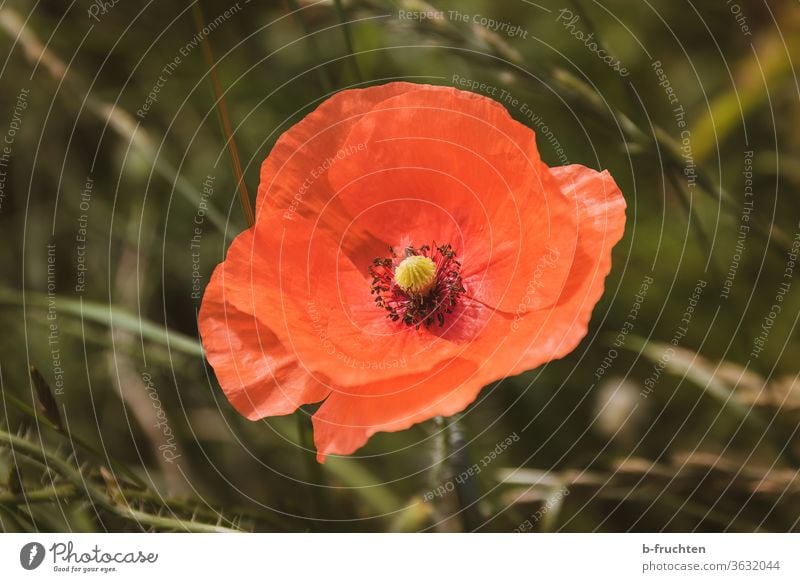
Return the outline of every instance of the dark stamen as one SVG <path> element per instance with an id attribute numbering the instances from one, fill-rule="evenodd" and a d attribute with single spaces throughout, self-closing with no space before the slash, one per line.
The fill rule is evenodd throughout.
<path id="1" fill-rule="evenodd" d="M 445 322 L 445 315 L 452 313 L 465 291 L 460 274 L 461 264 L 456 258 L 456 253 L 449 244 L 439 246 L 424 245 L 416 249 L 410 246 L 404 249 L 402 258 L 398 256 L 393 248 L 389 247 L 391 257 L 374 259 L 368 271 L 372 277 L 371 293 L 375 295 L 376 306 L 387 311 L 387 318 L 393 321 L 400 321 L 408 326 L 414 326 L 418 329 L 421 325 L 430 326 L 435 319 L 442 327 Z M 404 290 L 395 282 L 394 273 L 397 266 L 403 259 L 413 256 L 424 256 L 430 258 L 436 266 L 435 282 L 426 294 L 417 294 Z"/>

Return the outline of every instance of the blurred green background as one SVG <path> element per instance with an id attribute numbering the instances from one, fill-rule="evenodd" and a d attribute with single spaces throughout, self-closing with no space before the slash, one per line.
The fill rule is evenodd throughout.
<path id="1" fill-rule="evenodd" d="M 0 530 L 104 531 L 240 529 L 262 531 L 795 531 L 800 529 L 798 334 L 800 296 L 795 259 L 800 231 L 800 88 L 794 63 L 800 58 L 800 7 L 794 0 L 717 2 L 451 1 L 202 2 L 202 15 L 188 2 L 37 2 L 9 0 L 0 7 L 0 147 L 0 265 L 0 380 Z M 447 431 L 436 419 L 400 433 L 378 434 L 355 456 L 317 465 L 308 447 L 310 410 L 252 423 L 229 407 L 198 345 L 193 284 L 203 287 L 233 236 L 246 228 L 201 38 L 211 46 L 249 192 L 256 190 L 260 163 L 280 134 L 337 90 L 401 79 L 452 86 L 455 77 L 477 82 L 476 92 L 513 95 L 509 113 L 536 131 L 542 156 L 552 165 L 573 162 L 612 172 L 628 202 L 628 227 L 587 337 L 571 356 L 493 386 Z M 476 462 L 482 470 L 467 479 L 457 478 Z M 597 54 L 602 50 L 620 63 L 616 70 Z M 203 233 L 193 241 L 198 218 Z"/>

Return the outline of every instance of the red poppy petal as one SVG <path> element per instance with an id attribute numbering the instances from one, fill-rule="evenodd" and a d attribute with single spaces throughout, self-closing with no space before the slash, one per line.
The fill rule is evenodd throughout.
<path id="1" fill-rule="evenodd" d="M 601 296 L 604 288 L 604 279 L 611 269 L 611 250 L 624 235 L 626 202 L 616 182 L 607 170 L 598 172 L 590 168 L 575 164 L 550 169 L 565 195 L 577 201 L 579 214 L 578 219 L 579 233 L 578 252 L 570 273 L 570 277 L 559 302 L 560 306 L 573 295 L 578 294 L 588 285 L 591 289 L 587 291 L 586 300 L 580 303 L 584 308 L 588 302 L 590 311 Z M 580 284 L 581 272 L 584 276 L 586 283 Z"/>
<path id="2" fill-rule="evenodd" d="M 225 301 L 225 263 L 215 270 L 207 287 L 198 317 L 198 324 L 206 355 L 226 396 L 239 413 L 252 421 L 267 416 L 291 414 L 301 405 L 320 401 L 329 393 L 329 389 L 311 377 L 271 331 L 261 324 L 253 315 L 245 313 Z M 239 236 L 249 237 L 249 232 Z"/>
<path id="3" fill-rule="evenodd" d="M 415 424 L 436 416 L 449 416 L 466 408 L 476 397 L 484 385 L 474 376 L 475 364 L 455 358 L 433 373 L 403 377 L 401 382 L 393 380 L 385 380 L 361 387 L 358 393 L 332 392 L 312 418 L 318 462 L 324 462 L 328 454 L 350 454 L 365 444 L 375 432 L 404 430 Z"/>
<path id="4" fill-rule="evenodd" d="M 548 361 L 563 357 L 572 351 L 586 334 L 593 309 L 603 292 L 605 279 L 611 268 L 611 250 L 624 234 L 625 218 L 625 201 L 617 185 L 607 171 L 600 173 L 579 165 L 551 169 L 565 194 L 577 202 L 579 235 L 578 246 L 567 281 L 556 305 L 550 308 L 526 313 L 516 313 L 506 320 L 496 317 L 491 320 L 493 326 L 480 335 L 474 347 L 473 356 L 491 358 L 495 367 L 510 375 L 534 368 Z"/>
<path id="5" fill-rule="evenodd" d="M 459 254 L 469 294 L 483 303 L 506 311 L 539 309 L 553 303 L 560 293 L 577 240 L 575 203 L 562 195 L 557 183 L 539 157 L 533 131 L 514 120 L 500 104 L 484 97 L 446 87 L 420 86 L 420 90 L 403 93 L 380 102 L 353 124 L 345 146 L 351 149 L 363 147 L 364 155 L 336 163 L 329 170 L 329 180 L 353 222 L 393 246 L 451 243 Z M 555 253 L 563 258 L 544 270 L 536 268 L 541 259 Z M 528 293 L 526 289 L 535 276 L 537 293 Z"/>
<path id="6" fill-rule="evenodd" d="M 610 253 L 625 229 L 624 201 L 611 176 L 578 166 L 550 170 L 540 161 L 532 130 L 512 120 L 501 105 L 483 97 L 443 87 L 396 83 L 336 94 L 281 137 L 262 167 L 256 226 L 235 240 L 224 263 L 214 273 L 201 308 L 199 325 L 209 359 L 234 407 L 250 418 L 287 413 L 329 395 L 314 418 L 315 438 L 321 455 L 353 452 L 377 431 L 399 430 L 437 415 L 450 415 L 466 407 L 487 383 L 567 354 L 581 341 L 610 267 Z M 388 256 L 386 246 L 422 245 L 452 243 L 463 266 L 461 272 L 467 292 L 441 327 L 415 329 L 387 320 L 370 295 L 369 265 L 372 258 Z"/>
<path id="7" fill-rule="evenodd" d="M 344 143 L 352 125 L 375 105 L 388 98 L 417 88 L 414 84 L 399 82 L 363 89 L 354 89 L 338 92 L 323 102 L 313 111 L 281 135 L 262 164 L 256 205 L 257 219 L 263 214 L 291 217 L 295 214 L 318 223 L 321 227 L 338 236 L 352 221 L 335 196 L 326 176 L 331 165 L 341 162 L 340 157 L 359 158 L 361 153 L 356 147 L 353 151 L 344 149 Z M 376 253 L 385 251 L 385 245 L 351 225 L 348 242 L 353 242 L 344 251 L 368 262 Z"/>
<path id="8" fill-rule="evenodd" d="M 335 160 L 353 124 L 374 106 L 382 101 L 399 94 L 415 90 L 417 86 L 409 83 L 396 82 L 363 89 L 354 89 L 338 92 L 323 102 L 312 112 L 281 135 L 262 164 L 257 199 L 257 209 L 267 206 L 274 211 L 283 212 L 293 207 L 302 216 L 316 218 L 331 197 L 331 191 L 326 178 L 318 179 L 326 170 L 318 172 L 329 160 Z M 308 191 L 303 186 L 306 180 L 311 180 L 313 187 L 308 196 L 297 194 Z"/>
<path id="9" fill-rule="evenodd" d="M 551 308 L 512 316 L 498 312 L 492 314 L 485 328 L 463 354 L 473 361 L 461 358 L 444 362 L 430 373 L 392 379 L 365 385 L 349 391 L 334 390 L 313 417 L 318 460 L 323 463 L 327 454 L 350 454 L 362 446 L 375 432 L 400 430 L 438 415 L 448 416 L 466 408 L 486 384 L 569 354 L 585 335 L 592 310 L 603 291 L 604 280 L 610 269 L 611 250 L 623 235 L 625 220 L 625 201 L 610 175 L 579 166 L 570 166 L 554 172 L 566 195 L 577 203 L 579 210 L 578 222 L 580 229 L 579 250 L 563 294 L 557 305 Z"/>
<path id="10" fill-rule="evenodd" d="M 328 236 L 304 220 L 295 217 L 290 228 L 286 228 L 281 218 L 275 216 L 261 218 L 255 226 L 234 241 L 222 266 L 219 285 L 227 303 L 241 312 L 257 319 L 261 325 L 275 335 L 301 366 L 322 381 L 330 377 L 340 386 L 355 386 L 395 376 L 428 371 L 463 351 L 467 342 L 481 329 L 487 310 L 468 300 L 463 301 L 445 326 L 415 329 L 387 320 L 385 312 L 374 304 L 368 276 L 354 267 L 347 256 L 339 252 Z"/>

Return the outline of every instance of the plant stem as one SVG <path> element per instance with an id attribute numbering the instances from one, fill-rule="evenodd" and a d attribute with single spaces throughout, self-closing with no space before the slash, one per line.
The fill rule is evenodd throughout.
<path id="1" fill-rule="evenodd" d="M 469 459 L 466 440 L 460 422 L 461 414 L 455 414 L 446 426 L 449 454 L 447 458 L 451 467 L 451 471 L 455 478 L 455 485 L 464 525 L 465 531 L 474 531 L 480 528 L 485 521 L 479 509 L 480 494 L 475 477 L 467 473 L 471 466 Z M 457 478 L 461 476 L 466 478 Z"/>
<path id="2" fill-rule="evenodd" d="M 303 457 L 306 467 L 308 483 L 307 484 L 309 490 L 310 518 L 315 527 L 319 526 L 319 519 L 324 506 L 321 498 L 320 489 L 317 485 L 323 485 L 324 477 L 321 465 L 316 461 L 314 453 L 315 449 L 313 438 L 312 430 L 307 422 L 311 415 L 302 407 L 296 413 L 298 434 L 301 448 L 300 453 Z"/>
<path id="3" fill-rule="evenodd" d="M 22 505 L 30 503 L 45 502 L 54 502 L 58 499 L 73 497 L 77 494 L 75 487 L 71 484 L 63 484 L 63 485 L 47 487 L 31 490 L 19 494 L 9 493 L 0 493 L 0 504 L 13 505 Z"/>

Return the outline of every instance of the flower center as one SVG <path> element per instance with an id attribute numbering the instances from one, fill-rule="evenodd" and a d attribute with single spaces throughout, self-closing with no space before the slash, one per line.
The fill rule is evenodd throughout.
<path id="1" fill-rule="evenodd" d="M 413 255 L 402 260 L 395 270 L 394 277 L 397 284 L 400 288 L 407 292 L 422 295 L 427 294 L 435 281 L 436 269 L 436 265 L 429 257 L 421 255 Z"/>
<path id="2" fill-rule="evenodd" d="M 446 315 L 452 313 L 465 291 L 460 274 L 461 264 L 456 258 L 456 253 L 449 244 L 440 246 L 432 246 L 426 245 L 416 248 L 410 246 L 405 248 L 402 257 L 398 257 L 394 249 L 390 247 L 390 257 L 374 259 L 369 271 L 372 278 L 371 292 L 375 297 L 376 306 L 387 311 L 387 318 L 418 328 L 423 324 L 429 326 L 434 321 L 438 321 L 439 325 L 444 325 Z"/>

